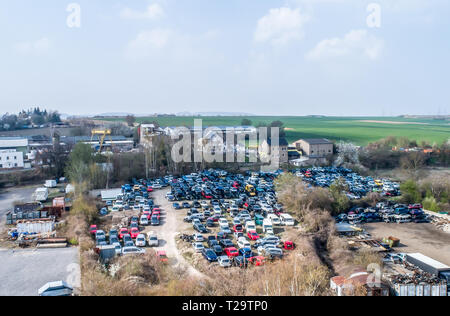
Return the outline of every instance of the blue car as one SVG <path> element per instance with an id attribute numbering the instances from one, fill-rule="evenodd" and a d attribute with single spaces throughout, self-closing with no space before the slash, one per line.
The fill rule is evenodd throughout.
<path id="1" fill-rule="evenodd" d="M 249 248 L 241 248 L 243 249 L 239 249 L 239 255 L 247 259 L 251 258 L 252 256 L 253 258 L 253 254 L 251 249 Z"/>
<path id="2" fill-rule="evenodd" d="M 218 258 L 215 252 L 212 250 L 208 248 L 206 248 L 202 250 L 202 254 L 204 258 L 210 262 L 215 262 L 219 259 Z"/>
<path id="3" fill-rule="evenodd" d="M 178 203 L 173 203 L 173 205 L 174 209 L 178 210 L 181 209 L 181 205 Z"/>

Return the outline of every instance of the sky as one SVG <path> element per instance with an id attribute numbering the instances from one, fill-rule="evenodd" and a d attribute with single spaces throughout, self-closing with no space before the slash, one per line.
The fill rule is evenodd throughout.
<path id="1" fill-rule="evenodd" d="M 407 114 L 450 115 L 450 1 L 446 0 L 215 0 L 71 0 L 17 0 L 0 2 L 0 113 L 17 112 L 22 109 L 38 106 L 66 114 L 79 115 L 119 112 L 140 114 L 192 112 L 241 112 L 265 115 L 389 116 Z"/>

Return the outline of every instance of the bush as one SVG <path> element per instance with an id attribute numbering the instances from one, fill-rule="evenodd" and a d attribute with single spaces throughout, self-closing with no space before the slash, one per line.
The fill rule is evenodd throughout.
<path id="1" fill-rule="evenodd" d="M 437 212 L 440 210 L 435 198 L 430 196 L 425 198 L 422 203 L 424 208 L 425 209 L 430 211 Z"/>

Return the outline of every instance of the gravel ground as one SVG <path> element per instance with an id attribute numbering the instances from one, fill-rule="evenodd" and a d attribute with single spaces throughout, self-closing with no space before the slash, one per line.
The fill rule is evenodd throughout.
<path id="1" fill-rule="evenodd" d="M 38 289 L 49 282 L 62 280 L 75 287 L 79 287 L 80 279 L 78 260 L 78 248 L 64 248 L 60 249 L 0 250 L 0 261 L 2 265 L 0 276 L 0 296 L 37 296 Z"/>
<path id="2" fill-rule="evenodd" d="M 392 236 L 400 239 L 401 246 L 394 249 L 398 252 L 411 253 L 419 252 L 443 263 L 450 266 L 450 234 L 442 231 L 437 228 L 432 224 L 418 223 L 406 223 L 402 224 L 388 223 L 371 223 L 363 225 L 363 226 L 373 237 L 380 238 Z"/>

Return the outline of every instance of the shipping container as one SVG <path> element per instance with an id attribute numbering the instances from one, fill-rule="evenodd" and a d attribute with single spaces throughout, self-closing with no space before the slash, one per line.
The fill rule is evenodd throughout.
<path id="1" fill-rule="evenodd" d="M 16 228 L 19 234 L 24 233 L 49 233 L 53 232 L 55 227 L 55 223 L 52 221 L 37 221 L 35 222 L 26 222 L 18 223 Z"/>
<path id="2" fill-rule="evenodd" d="M 440 284 L 395 284 L 394 287 L 395 295 L 398 296 L 447 296 L 447 284 L 444 282 Z"/>

